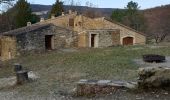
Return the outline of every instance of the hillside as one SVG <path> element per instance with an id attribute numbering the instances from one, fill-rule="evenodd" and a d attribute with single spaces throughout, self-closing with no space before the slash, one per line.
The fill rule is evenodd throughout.
<path id="1" fill-rule="evenodd" d="M 31 4 L 32 11 L 35 13 L 35 12 L 39 14 L 43 13 L 41 14 L 44 15 L 47 14 L 47 11 L 51 11 L 50 10 L 52 6 L 50 5 L 43 5 L 35 4 Z M 92 10 L 94 10 L 96 12 L 100 12 L 102 15 L 107 17 L 111 15 L 112 11 L 116 9 L 117 8 L 92 8 Z M 73 7 L 66 5 L 64 5 L 64 9 L 66 12 L 70 9 L 72 8 L 75 9 L 80 13 L 81 13 L 86 9 L 89 7 L 83 6 L 73 6 Z M 45 10 L 45 14 L 44 13 Z"/>
<path id="2" fill-rule="evenodd" d="M 163 35 L 163 38 L 166 37 L 165 39 L 166 41 L 170 41 L 170 28 L 169 30 L 170 24 L 170 5 L 164 5 L 166 6 L 162 6 L 148 9 L 144 10 L 144 15 L 146 19 L 148 28 L 148 33 L 153 33 L 151 34 L 147 34 L 149 35 L 153 35 L 153 34 L 159 37 L 162 37 Z"/>

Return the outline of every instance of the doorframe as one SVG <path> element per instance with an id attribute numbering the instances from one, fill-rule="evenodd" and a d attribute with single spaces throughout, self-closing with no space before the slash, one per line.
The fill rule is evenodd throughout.
<path id="1" fill-rule="evenodd" d="M 95 36 L 95 40 L 93 41 L 95 41 L 94 46 L 94 48 L 98 48 L 99 46 L 99 33 L 89 33 L 89 47 L 93 47 L 91 45 L 91 35 L 93 34 L 97 35 Z"/>

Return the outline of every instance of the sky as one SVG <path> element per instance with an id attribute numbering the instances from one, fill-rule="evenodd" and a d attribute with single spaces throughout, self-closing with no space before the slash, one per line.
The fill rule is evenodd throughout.
<path id="1" fill-rule="evenodd" d="M 95 5 L 97 6 L 95 7 L 102 8 L 124 8 L 130 0 L 73 0 L 76 2 L 80 2 L 81 6 L 84 6 L 86 3 L 88 1 L 94 4 Z M 158 6 L 169 4 L 170 4 L 170 0 L 132 0 L 138 3 L 140 7 L 140 9 L 144 9 L 151 8 Z M 53 4 L 56 0 L 26 0 L 29 2 L 33 4 L 40 4 L 49 5 Z M 65 4 L 69 4 L 67 3 L 71 0 L 61 0 L 65 2 Z"/>

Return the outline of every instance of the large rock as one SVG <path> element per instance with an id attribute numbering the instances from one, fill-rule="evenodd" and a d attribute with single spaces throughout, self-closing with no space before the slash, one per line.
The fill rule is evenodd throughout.
<path id="1" fill-rule="evenodd" d="M 164 67 L 149 67 L 145 68 L 140 68 L 139 71 L 139 75 L 138 86 L 144 88 L 159 88 L 170 87 L 170 68 Z"/>

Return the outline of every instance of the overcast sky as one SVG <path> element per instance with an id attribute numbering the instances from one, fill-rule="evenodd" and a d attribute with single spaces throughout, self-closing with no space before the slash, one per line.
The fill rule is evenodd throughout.
<path id="1" fill-rule="evenodd" d="M 126 3 L 132 0 L 73 0 L 76 2 L 80 2 L 83 7 L 87 1 L 88 1 L 94 4 L 95 5 L 97 5 L 97 7 L 102 8 L 123 8 L 128 4 Z M 141 9 L 151 8 L 156 6 L 160 6 L 163 5 L 170 4 L 170 0 L 134 0 L 132 1 L 138 2 L 139 6 L 140 4 Z M 52 4 L 56 1 L 54 0 L 28 0 L 30 3 L 37 4 L 51 5 Z M 65 1 L 66 5 L 67 4 L 69 3 L 67 2 L 71 0 L 63 0 L 61 1 Z"/>

